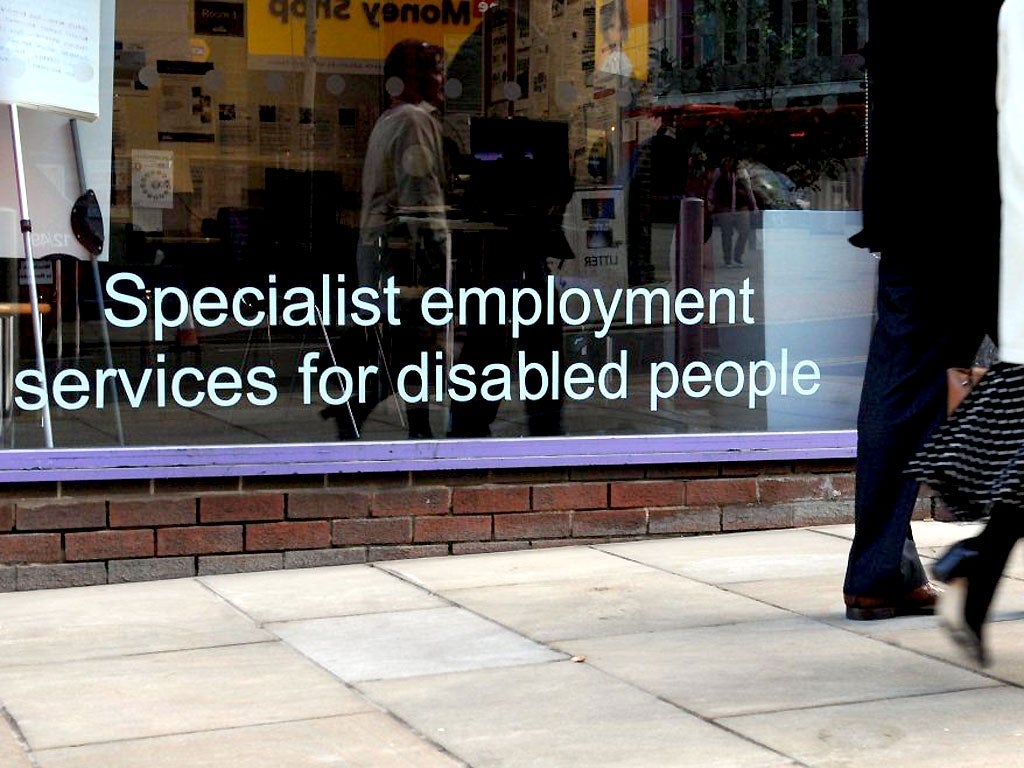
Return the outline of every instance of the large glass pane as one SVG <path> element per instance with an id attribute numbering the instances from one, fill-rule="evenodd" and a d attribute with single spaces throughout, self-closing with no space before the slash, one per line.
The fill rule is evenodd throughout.
<path id="1" fill-rule="evenodd" d="M 865 3 L 793 0 L 564 0 L 373 2 L 278 0 L 118 0 L 116 11 L 107 240 L 98 267 L 106 313 L 104 322 L 87 253 L 40 241 L 36 251 L 52 430 L 56 447 L 282 443 L 453 437 L 718 433 L 852 429 L 871 319 L 874 261 L 846 240 L 858 228 L 865 117 L 861 47 L 866 31 Z M 42 387 L 35 373 L 32 328 L 25 313 L 0 316 L 0 335 L 8 344 L 2 437 L 6 448 L 42 446 Z M 5 302 L 27 302 L 27 281 L 11 258 L 3 259 Z"/>

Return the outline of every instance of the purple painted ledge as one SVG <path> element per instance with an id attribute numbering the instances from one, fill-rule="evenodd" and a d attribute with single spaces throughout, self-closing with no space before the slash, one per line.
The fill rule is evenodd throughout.
<path id="1" fill-rule="evenodd" d="M 0 450 L 0 482 L 99 480 L 379 472 L 426 470 L 473 470 L 503 468 L 537 468 L 581 466 L 852 458 L 855 454 L 855 433 L 851 431 L 754 433 L 535 438 L 493 438 L 489 439 L 181 447 Z"/>

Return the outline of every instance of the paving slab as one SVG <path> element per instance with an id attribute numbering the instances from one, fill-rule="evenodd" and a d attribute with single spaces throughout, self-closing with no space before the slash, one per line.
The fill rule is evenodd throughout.
<path id="1" fill-rule="evenodd" d="M 528 583 L 557 580 L 586 579 L 598 576 L 619 575 L 628 576 L 649 573 L 650 569 L 644 566 L 589 547 L 559 547 L 549 549 L 466 555 L 455 558 L 449 557 L 429 558 L 381 563 L 376 567 L 399 575 L 431 591 L 442 592 L 453 589 Z"/>
<path id="2" fill-rule="evenodd" d="M 806 529 L 794 530 L 765 531 L 673 539 L 661 539 L 599 546 L 595 548 L 704 582 L 714 584 L 816 575 L 831 576 L 844 573 L 850 544 L 838 537 Z"/>
<path id="3" fill-rule="evenodd" d="M 338 715 L 374 709 L 365 700 L 294 651 L 274 641 L 256 644 L 7 668 L 0 671 L 0 700 L 20 727 L 31 749 L 35 750 L 187 732 Z"/>
<path id="4" fill-rule="evenodd" d="M 880 766 L 900 766 L 904 768 L 988 768 L 1020 765 L 1024 749 L 1024 691 L 1001 687 L 942 694 L 725 719 L 720 721 L 724 726 L 796 757 L 804 764 L 818 768 L 876 768 Z"/>
<path id="5" fill-rule="evenodd" d="M 221 768 L 458 768 L 465 764 L 447 755 L 384 713 L 371 712 L 344 716 L 115 742 L 35 752 L 35 758 L 39 768 Z"/>
<path id="6" fill-rule="evenodd" d="M 914 520 L 911 524 L 914 539 L 919 549 L 924 548 L 944 547 L 957 541 L 977 534 L 984 525 L 977 522 L 943 522 L 932 520 Z M 837 524 L 824 526 L 813 526 L 805 530 L 825 533 L 850 540 L 854 537 L 854 524 Z"/>
<path id="7" fill-rule="evenodd" d="M 492 667 L 552 662 L 566 657 L 560 654 L 461 608 L 447 607 L 436 609 L 396 612 L 270 624 L 268 628 L 297 650 L 345 681 L 358 681 L 410 677 Z"/>
<path id="8" fill-rule="evenodd" d="M 0 766 L 7 768 L 36 768 L 31 761 L 24 745 L 6 718 L 0 716 Z"/>
<path id="9" fill-rule="evenodd" d="M 1024 620 L 1001 620 L 1004 615 L 997 612 L 985 628 L 987 647 L 992 664 L 980 671 L 972 660 L 952 641 L 936 621 L 931 627 L 909 628 L 899 631 L 894 627 L 879 630 L 876 637 L 895 646 L 905 648 L 973 670 L 982 672 L 986 675 L 1019 686 L 1024 686 Z M 1024 752 L 1022 752 L 1022 764 L 1024 764 Z"/>
<path id="10" fill-rule="evenodd" d="M 631 577 L 614 576 L 446 591 L 447 598 L 520 633 L 540 642 L 724 624 L 789 617 L 789 613 L 769 605 L 676 575 L 655 571 Z"/>
<path id="11" fill-rule="evenodd" d="M 273 637 L 193 579 L 166 581 L 110 585 L 0 594 L 0 667 L 112 656 L 124 653 L 144 653 L 264 641 Z"/>
<path id="12" fill-rule="evenodd" d="M 585 656 L 589 664 L 708 718 L 899 696 L 908 696 L 995 685 L 993 680 L 949 664 L 808 619 L 796 619 L 570 641 L 553 645 L 569 654 Z"/>
<path id="13" fill-rule="evenodd" d="M 846 619 L 841 582 L 833 579 L 817 577 L 806 577 L 798 579 L 782 579 L 728 584 L 726 588 L 735 593 L 852 631 L 869 635 L 887 634 L 894 631 L 899 633 L 911 628 L 936 627 L 935 617 L 909 616 L 883 621 L 853 621 Z M 1024 582 L 1005 578 L 993 604 L 993 611 L 1002 618 L 1024 618 Z"/>
<path id="14" fill-rule="evenodd" d="M 218 594 L 259 623 L 438 607 L 446 605 L 444 601 L 384 571 L 365 565 L 353 565 L 270 572 L 209 576 L 199 579 Z"/>
<path id="15" fill-rule="evenodd" d="M 820 620 L 832 620 L 845 618 L 845 607 L 842 591 L 842 574 L 823 576 L 821 575 L 730 583 L 725 587 L 731 592 L 754 599 L 775 607 Z"/>
<path id="16" fill-rule="evenodd" d="M 584 664 L 564 663 L 480 671 L 411 680 L 383 681 L 359 685 L 368 695 L 475 768 L 653 768 L 755 768 L 796 765 L 791 759 L 737 737 Z"/>

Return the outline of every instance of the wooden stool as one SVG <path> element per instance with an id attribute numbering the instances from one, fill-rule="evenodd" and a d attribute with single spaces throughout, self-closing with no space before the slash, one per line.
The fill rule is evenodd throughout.
<path id="1" fill-rule="evenodd" d="M 0 442 L 5 447 L 13 447 L 13 436 L 10 428 L 13 415 L 14 360 L 15 339 L 14 334 L 14 320 L 16 316 L 31 316 L 32 307 L 30 302 L 0 302 Z M 39 314 L 49 314 L 53 307 L 48 303 L 39 303 Z"/>

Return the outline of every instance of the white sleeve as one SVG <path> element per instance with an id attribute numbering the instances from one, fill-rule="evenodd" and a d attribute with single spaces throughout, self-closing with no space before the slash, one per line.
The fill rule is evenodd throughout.
<path id="1" fill-rule="evenodd" d="M 1020 299 L 1024 286 L 1024 0 L 1005 0 L 999 16 L 997 85 L 999 170 L 1002 207 L 1000 249 L 1000 284 L 999 339 L 1000 357 L 1007 362 L 1024 365 L 1024 302 Z"/>

